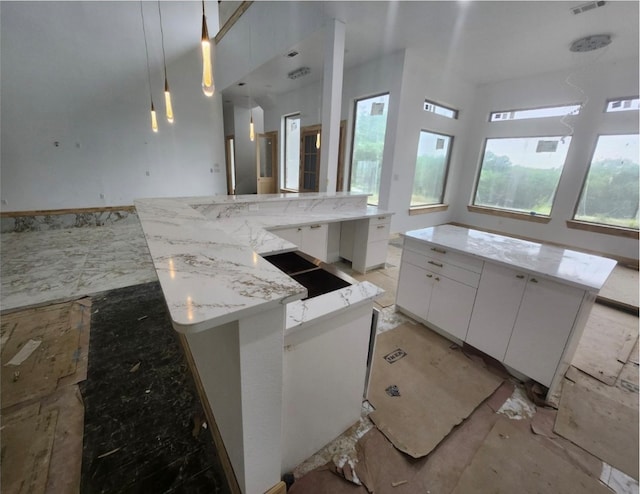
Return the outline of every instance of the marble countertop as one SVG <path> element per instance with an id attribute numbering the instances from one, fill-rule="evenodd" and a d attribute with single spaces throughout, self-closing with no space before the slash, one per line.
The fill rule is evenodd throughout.
<path id="1" fill-rule="evenodd" d="M 519 269 L 587 290 L 596 292 L 600 290 L 615 266 L 615 260 L 558 247 L 451 225 L 438 226 L 406 232 L 404 237 L 433 244 L 480 259 Z"/>
<path id="2" fill-rule="evenodd" d="M 306 200 L 310 206 L 292 211 L 258 210 L 241 215 L 224 214 L 224 209 L 208 210 L 207 205 L 238 205 L 244 208 L 247 204 L 288 200 L 290 195 L 271 194 L 264 197 L 252 195 L 248 203 L 222 196 L 203 198 L 178 198 L 138 199 L 135 203 L 151 255 L 175 329 L 182 333 L 198 332 L 260 312 L 278 304 L 288 304 L 306 297 L 307 289 L 263 259 L 262 255 L 297 250 L 297 246 L 271 233 L 268 229 L 321 222 L 332 222 L 366 218 L 387 213 L 363 204 L 360 208 L 347 205 L 341 209 L 323 211 L 314 206 L 328 198 L 335 202 L 343 198 L 354 198 L 367 196 L 345 193 L 327 194 L 294 194 L 293 201 Z M 288 327 L 299 325 L 312 318 L 318 317 L 320 308 L 311 299 L 293 306 L 287 311 Z M 356 286 L 336 292 L 337 301 L 354 304 L 366 298 L 372 299 L 381 293 L 379 289 L 367 286 L 360 288 Z"/>

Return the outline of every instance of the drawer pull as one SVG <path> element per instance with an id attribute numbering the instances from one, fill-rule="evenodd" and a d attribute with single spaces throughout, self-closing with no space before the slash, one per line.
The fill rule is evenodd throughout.
<path id="1" fill-rule="evenodd" d="M 309 228 L 314 229 L 316 229 L 321 227 L 323 225 L 313 225 Z"/>
<path id="2" fill-rule="evenodd" d="M 427 274 L 426 276 L 427 278 L 431 278 L 434 276 L 431 274 Z"/>
<path id="3" fill-rule="evenodd" d="M 298 226 L 297 231 L 302 231 L 302 229 L 303 228 L 299 227 Z"/>
<path id="4" fill-rule="evenodd" d="M 443 264 L 437 263 L 433 261 L 428 261 L 428 264 L 431 264 L 442 268 L 443 266 Z"/>
<path id="5" fill-rule="evenodd" d="M 432 247 L 431 250 L 442 254 L 446 254 L 446 250 L 437 248 L 436 247 Z"/>
<path id="6" fill-rule="evenodd" d="M 533 277 L 530 281 L 533 283 L 538 283 L 538 280 L 534 278 Z"/>
<path id="7" fill-rule="evenodd" d="M 379 220 L 383 220 L 387 218 L 384 216 L 378 216 L 377 220 L 378 219 Z"/>
<path id="8" fill-rule="evenodd" d="M 525 275 L 519 274 L 520 275 L 516 275 L 516 278 L 520 279 L 524 279 L 525 277 Z"/>
<path id="9" fill-rule="evenodd" d="M 435 278 L 436 281 L 440 281 L 440 278 L 438 277 Z"/>
<path id="10" fill-rule="evenodd" d="M 377 226 L 377 229 L 380 229 L 385 228 L 386 225 L 381 225 Z"/>

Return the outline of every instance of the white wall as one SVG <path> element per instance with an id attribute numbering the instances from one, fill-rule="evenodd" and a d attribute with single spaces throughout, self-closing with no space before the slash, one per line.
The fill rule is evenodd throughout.
<path id="1" fill-rule="evenodd" d="M 209 195 L 226 193 L 222 108 L 221 96 L 205 97 L 200 88 L 201 66 L 198 43 L 178 58 L 166 60 L 176 122 L 170 126 L 164 117 L 163 73 L 152 70 L 152 86 L 160 131 L 155 135 L 150 128 L 149 95 L 139 2 L 3 2 L 1 14 L 1 95 L 2 103 L 1 126 L 2 195 L 4 211 L 39 210 L 132 204 L 136 197 Z M 161 57 L 157 10 L 146 4 L 146 26 L 156 26 L 147 33 L 152 64 Z M 172 3 L 163 6 L 163 23 L 181 5 Z M 170 46 L 172 34 L 165 24 L 165 45 Z M 210 29 L 217 27 L 217 15 L 209 14 Z"/>
<path id="2" fill-rule="evenodd" d="M 598 134 L 615 133 L 639 133 L 638 112 L 604 113 L 605 102 L 609 98 L 638 95 L 638 59 L 604 64 L 586 64 L 573 70 L 541 75 L 537 77 L 507 81 L 479 87 L 475 97 L 476 104 L 471 117 L 472 125 L 465 143 L 464 165 L 456 186 L 460 192 L 455 197 L 453 205 L 453 220 L 476 227 L 558 243 L 612 255 L 638 259 L 638 244 L 636 240 L 566 228 L 566 220 L 571 219 L 589 166 L 592 151 Z M 483 144 L 485 137 L 513 137 L 549 135 L 564 135 L 573 133 L 572 140 L 552 211 L 552 220 L 547 224 L 543 224 L 470 212 L 465 208 L 471 202 Z M 489 113 L 493 111 L 583 102 L 587 103 L 579 115 L 567 120 L 574 132 L 555 118 L 493 123 L 488 122 Z"/>

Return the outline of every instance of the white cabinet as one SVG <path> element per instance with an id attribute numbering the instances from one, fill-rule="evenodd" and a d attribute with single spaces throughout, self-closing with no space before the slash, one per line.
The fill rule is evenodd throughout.
<path id="1" fill-rule="evenodd" d="M 513 269 L 490 263 L 485 263 L 481 276 L 477 295 L 466 340 L 470 345 L 500 361 L 504 358 L 526 285 L 527 275 Z"/>
<path id="2" fill-rule="evenodd" d="M 579 311 L 584 295 L 583 290 L 531 275 L 530 274 L 503 362 L 546 386 L 550 385 Z"/>
<path id="3" fill-rule="evenodd" d="M 502 362 L 512 369 L 546 386 L 551 386 L 569 343 L 586 294 L 585 290 L 560 283 L 521 270 L 482 260 L 470 255 L 451 251 L 436 244 L 405 238 L 396 301 L 398 308 L 455 340 L 461 340 Z"/>
<path id="4" fill-rule="evenodd" d="M 461 340 L 466 338 L 479 280 L 482 261 L 477 264 L 474 260 L 459 262 L 458 258 L 449 257 L 447 261 L 441 260 L 442 250 L 439 257 L 430 257 L 431 251 L 420 244 L 407 242 L 403 253 L 396 299 L 396 305 L 403 310 L 431 325 Z M 459 267 L 458 263 L 476 270 L 474 271 Z M 449 259 L 457 264 L 449 264 Z"/>
<path id="5" fill-rule="evenodd" d="M 352 266 L 355 271 L 363 273 L 375 267 L 384 266 L 386 260 L 390 228 L 391 214 L 384 214 L 374 217 L 343 222 L 341 227 L 340 252 L 341 257 L 352 262 Z"/>
<path id="6" fill-rule="evenodd" d="M 274 233 L 282 238 L 291 242 L 298 246 L 301 251 L 325 262 L 327 261 L 328 239 L 328 224 L 314 224 L 273 230 Z"/>

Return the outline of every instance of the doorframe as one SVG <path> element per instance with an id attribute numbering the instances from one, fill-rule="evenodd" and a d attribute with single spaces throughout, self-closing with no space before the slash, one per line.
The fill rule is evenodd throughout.
<path id="1" fill-rule="evenodd" d="M 304 182 L 304 136 L 310 134 L 317 134 L 319 131 L 322 140 L 322 127 L 319 123 L 315 125 L 306 126 L 300 128 L 300 152 L 299 175 L 299 184 L 298 188 L 299 192 L 318 192 L 319 188 L 320 166 L 320 157 L 321 149 L 317 148 L 316 159 L 316 190 L 307 190 L 303 188 Z"/>
<path id="2" fill-rule="evenodd" d="M 278 170 L 279 166 L 278 155 L 278 130 L 257 134 L 256 151 L 256 186 L 258 189 L 258 182 L 260 178 L 260 138 L 267 139 L 271 139 L 272 143 L 272 178 L 274 182 L 274 193 L 277 193 L 280 189 L 278 179 L 279 181 L 279 175 Z"/>

